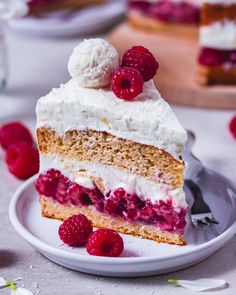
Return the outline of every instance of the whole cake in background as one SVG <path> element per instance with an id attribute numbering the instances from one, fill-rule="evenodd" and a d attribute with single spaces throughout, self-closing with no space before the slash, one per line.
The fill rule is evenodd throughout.
<path id="1" fill-rule="evenodd" d="M 36 15 L 48 12 L 56 11 L 61 10 L 71 10 L 80 9 L 91 5 L 100 4 L 105 2 L 105 0 L 30 0 L 29 3 L 29 14 Z"/>
<path id="2" fill-rule="evenodd" d="M 201 10 L 200 44 L 201 49 L 200 50 L 199 57 L 198 82 L 201 84 L 236 84 L 236 0 L 203 0 L 203 4 Z"/>
<path id="3" fill-rule="evenodd" d="M 128 18 L 131 24 L 137 27 L 142 28 L 153 31 L 171 33 L 183 35 L 196 35 L 198 31 L 199 20 L 200 4 L 199 0 L 132 0 L 128 0 Z"/>
<path id="4" fill-rule="evenodd" d="M 87 216 L 95 227 L 107 227 L 128 234 L 161 242 L 181 245 L 185 244 L 183 237 L 186 224 L 186 214 L 187 206 L 183 189 L 184 180 L 183 176 L 185 165 L 182 154 L 187 137 L 186 132 L 180 124 L 168 104 L 156 89 L 152 80 L 159 66 L 153 55 L 143 46 L 134 46 L 125 52 L 121 64 L 117 51 L 104 39 L 89 39 L 82 42 L 74 50 L 69 60 L 68 69 L 72 79 L 38 100 L 36 111 L 37 115 L 37 136 L 40 155 L 40 174 L 36 182 L 36 188 L 39 193 L 43 216 L 64 220 L 72 215 L 83 214 Z"/>

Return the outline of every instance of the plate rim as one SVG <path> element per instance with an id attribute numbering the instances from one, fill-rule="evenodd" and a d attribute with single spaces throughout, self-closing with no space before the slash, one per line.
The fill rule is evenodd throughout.
<path id="1" fill-rule="evenodd" d="M 65 23 L 55 24 L 51 27 L 50 25 L 40 25 L 43 23 L 42 20 L 35 19 L 34 17 L 29 18 L 25 20 L 23 19 L 17 19 L 9 21 L 9 27 L 13 30 L 28 34 L 34 34 L 39 35 L 37 34 L 48 36 L 58 35 L 63 35 L 70 30 L 79 29 L 78 33 L 83 32 L 88 28 L 100 26 L 104 27 L 105 26 L 110 23 L 114 20 L 117 19 L 123 15 L 125 10 L 125 2 L 126 1 L 122 0 L 122 2 L 118 3 L 111 1 L 106 4 L 103 4 L 103 6 L 116 6 L 119 8 L 114 10 L 114 11 L 108 15 L 103 14 L 102 19 L 90 20 L 85 24 L 80 23 L 78 28 L 78 23 L 73 23 L 73 21 L 68 22 L 65 27 Z M 33 27 L 27 30 L 27 25 L 29 25 L 29 23 L 33 23 Z M 99 9 L 101 8 L 99 5 Z M 62 34 L 61 33 L 62 30 Z"/>
<path id="2" fill-rule="evenodd" d="M 50 245 L 36 237 L 27 229 L 23 225 L 20 220 L 17 214 L 17 205 L 21 197 L 23 192 L 28 188 L 33 185 L 35 181 L 39 174 L 33 176 L 21 184 L 12 196 L 9 207 L 9 215 L 10 221 L 12 225 L 18 234 L 22 237 L 30 244 L 34 247 L 50 254 L 76 261 L 85 262 L 101 263 L 108 265 L 115 263 L 121 265 L 127 263 L 131 264 L 142 263 L 151 263 L 167 261 L 192 255 L 193 254 L 197 255 L 200 251 L 201 252 L 205 250 L 213 245 L 221 244 L 222 241 L 225 241 L 222 246 L 228 242 L 236 233 L 236 216 L 234 222 L 222 233 L 218 236 L 207 242 L 187 250 L 185 253 L 173 254 L 167 257 L 157 257 L 159 258 L 151 257 L 110 257 L 88 256 L 83 254 L 77 253 L 67 252 L 63 250 Z M 231 184 L 232 188 L 236 191 L 234 187 L 230 181 L 226 177 L 222 176 Z M 216 173 L 210 169 L 206 170 Z"/>

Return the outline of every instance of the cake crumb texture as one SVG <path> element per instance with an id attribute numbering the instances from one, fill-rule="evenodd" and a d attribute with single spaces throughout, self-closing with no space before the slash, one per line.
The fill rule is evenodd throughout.
<path id="1" fill-rule="evenodd" d="M 223 2 L 221 4 L 216 4 L 206 3 L 202 6 L 201 13 L 201 25 L 202 25 L 206 26 L 216 22 L 222 22 L 227 19 L 227 20 L 236 21 L 236 4 L 232 4 L 226 5 L 223 3 L 225 1 L 221 1 Z"/>
<path id="2" fill-rule="evenodd" d="M 197 75 L 196 79 L 198 84 L 203 85 L 209 85 L 218 84 L 227 85 L 236 84 L 236 67 L 232 67 L 231 69 L 224 69 L 224 65 L 214 66 L 210 66 L 210 67 L 199 65 L 197 71 Z"/>
<path id="3" fill-rule="evenodd" d="M 114 166 L 115 167 L 154 181 L 160 181 L 170 186 L 172 189 L 183 186 L 184 181 L 183 176 L 184 169 L 185 167 L 184 162 L 179 162 L 173 158 L 170 154 L 153 146 L 146 145 L 118 138 L 105 132 L 90 130 L 81 131 L 81 130 L 68 131 L 61 137 L 53 130 L 49 128 L 38 128 L 37 131 L 38 144 L 40 152 L 45 155 L 56 156 L 56 155 L 74 160 L 97 163 Z"/>

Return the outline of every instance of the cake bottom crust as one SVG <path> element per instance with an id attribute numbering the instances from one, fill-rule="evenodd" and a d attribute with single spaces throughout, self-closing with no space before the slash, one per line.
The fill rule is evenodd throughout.
<path id="1" fill-rule="evenodd" d="M 91 221 L 93 226 L 99 228 L 110 228 L 124 234 L 129 234 L 134 236 L 143 238 L 153 240 L 159 243 L 165 243 L 177 245 L 185 245 L 186 243 L 181 235 L 160 230 L 156 226 L 150 225 L 146 225 L 142 223 L 138 222 L 133 222 L 131 223 L 122 219 L 118 217 L 111 217 L 103 213 L 97 211 L 94 206 L 77 206 L 66 204 L 62 205 L 51 198 L 41 195 L 40 200 L 42 211 L 42 215 L 45 217 L 56 219 L 63 221 L 72 215 L 83 214 Z"/>
<path id="2" fill-rule="evenodd" d="M 214 66 L 210 67 L 204 66 L 199 65 L 197 72 L 197 75 L 196 79 L 198 84 L 203 85 L 211 85 L 215 84 L 230 85 L 235 85 L 236 83 L 236 67 L 231 68 L 233 69 L 225 70 L 223 66 Z"/>
<path id="3" fill-rule="evenodd" d="M 140 15 L 135 15 L 131 13 L 131 14 L 128 15 L 128 20 L 131 25 L 138 28 L 153 32 L 159 32 L 181 36 L 190 37 L 197 37 L 198 35 L 198 26 L 195 25 L 177 24 L 168 23 L 156 20 L 151 18 L 151 17 Z"/>

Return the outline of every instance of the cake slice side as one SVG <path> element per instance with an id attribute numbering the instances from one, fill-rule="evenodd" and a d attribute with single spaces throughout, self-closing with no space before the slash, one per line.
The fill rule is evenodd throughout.
<path id="1" fill-rule="evenodd" d="M 124 80 L 120 87 L 125 87 L 125 91 L 130 91 L 128 99 L 118 97 L 106 86 L 111 79 L 107 71 L 115 72 L 117 58 L 114 54 L 113 48 L 100 40 L 94 39 L 90 41 L 86 39 L 79 48 L 75 49 L 69 64 L 69 70 L 72 76 L 72 80 L 57 89 L 53 89 L 48 95 L 39 99 L 36 110 L 37 114 L 37 137 L 40 154 L 40 174 L 36 182 L 36 188 L 39 193 L 43 216 L 64 220 L 74 214 L 82 213 L 88 217 L 96 227 L 108 227 L 118 231 L 162 242 L 181 245 L 185 244 L 183 237 L 186 221 L 187 206 L 183 189 L 183 176 L 185 165 L 182 154 L 187 137 L 186 132 L 180 124 L 168 104 L 162 98 L 152 81 L 144 82 L 141 93 L 130 99 L 132 92 L 132 80 Z M 153 60 L 151 54 L 144 48 L 138 47 L 139 52 L 145 60 Z M 122 69 L 118 74 L 141 76 L 139 71 Z M 81 59 L 80 54 L 86 54 L 85 60 Z M 94 46 L 88 47 L 89 42 Z M 89 66 L 97 68 L 91 70 Z M 95 85 L 104 85 L 99 88 Z M 82 60 L 85 64 L 81 65 Z"/>
<path id="2" fill-rule="evenodd" d="M 219 84 L 230 85 L 236 84 L 236 65 L 235 61 L 236 43 L 236 26 L 235 22 L 236 18 L 236 0 L 228 1 L 221 1 L 213 2 L 209 0 L 204 0 L 201 9 L 201 23 L 199 37 L 200 50 L 198 59 L 197 80 L 198 84 L 206 85 Z"/>

